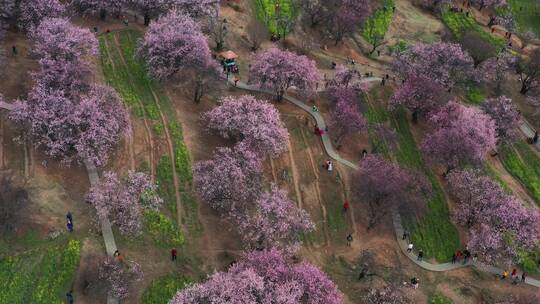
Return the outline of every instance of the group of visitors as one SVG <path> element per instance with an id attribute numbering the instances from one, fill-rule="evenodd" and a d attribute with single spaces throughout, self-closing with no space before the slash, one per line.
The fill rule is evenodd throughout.
<path id="1" fill-rule="evenodd" d="M 523 272 L 520 277 L 517 273 L 517 269 L 515 267 L 510 274 L 512 284 L 517 284 L 520 282 L 525 282 L 527 276 L 526 272 Z M 501 280 L 505 280 L 508 278 L 508 274 L 509 275 L 507 270 L 505 270 L 501 275 Z"/>
<path id="2" fill-rule="evenodd" d="M 466 249 L 462 251 L 460 250 L 456 251 L 452 256 L 451 262 L 454 264 L 462 261 L 463 265 L 467 264 L 471 259 L 472 256 L 472 260 L 474 264 L 476 262 L 478 257 L 477 254 L 472 255 L 470 251 Z"/>

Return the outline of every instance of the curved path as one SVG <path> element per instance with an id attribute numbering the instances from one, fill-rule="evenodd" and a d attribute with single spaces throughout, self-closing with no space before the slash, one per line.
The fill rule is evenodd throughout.
<path id="1" fill-rule="evenodd" d="M 407 244 L 406 240 L 402 240 L 402 236 L 404 231 L 400 215 L 396 211 L 392 211 L 392 218 L 397 242 L 403 254 L 407 256 L 410 260 L 423 269 L 436 272 L 442 272 L 467 267 L 474 267 L 481 271 L 499 275 L 504 271 L 496 267 L 477 262 L 470 262 L 466 264 L 458 263 L 447 263 L 435 264 L 424 261 L 418 261 L 414 252 L 407 252 Z M 312 107 L 297 99 L 284 94 L 283 99 L 301 108 L 310 114 L 316 121 L 319 128 L 324 129 L 326 126 L 323 116 L 318 112 L 312 111 Z M 325 132 L 321 137 L 325 150 L 330 157 L 352 169 L 358 169 L 357 165 L 340 157 L 333 147 L 330 139 Z M 245 90 L 259 93 L 274 94 L 272 91 L 264 89 L 238 81 L 235 87 Z M 540 281 L 527 276 L 525 283 L 536 287 L 540 287 Z M 363 80 L 369 82 L 380 82 L 381 78 L 372 77 Z M 230 80 L 228 82 L 234 86 L 234 81 Z"/>

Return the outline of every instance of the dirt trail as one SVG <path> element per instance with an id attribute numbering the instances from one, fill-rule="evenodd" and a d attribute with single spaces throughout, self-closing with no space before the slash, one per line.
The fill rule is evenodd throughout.
<path id="1" fill-rule="evenodd" d="M 145 127 L 146 133 L 145 131 L 145 136 L 149 144 L 149 149 L 148 162 L 150 169 L 150 174 L 153 181 L 155 180 L 155 166 L 154 159 L 155 161 L 154 152 L 154 139 L 145 114 L 142 119 Z M 110 46 L 105 38 L 105 46 L 107 53 L 111 53 Z M 123 64 L 126 65 L 125 59 L 122 53 L 118 51 Z M 118 42 L 117 37 L 118 36 L 114 35 L 116 47 L 120 47 L 119 40 Z M 113 69 L 117 70 L 116 64 L 110 60 L 109 61 Z M 138 98 L 137 100 L 141 109 L 144 109 L 144 106 Z M 133 138 L 130 142 L 131 146 L 130 150 L 133 150 Z M 130 113 L 130 126 L 132 118 Z"/>
<path id="2" fill-rule="evenodd" d="M 318 204 L 321 210 L 324 222 L 328 221 L 327 211 L 325 206 L 322 202 L 322 197 L 320 188 L 319 183 L 320 179 L 311 148 L 308 144 L 306 150 L 308 154 L 312 170 L 315 177 L 315 192 Z M 322 225 L 325 238 L 325 246 L 329 246 L 329 242 L 330 238 L 328 230 L 327 225 Z M 300 132 L 304 141 L 304 142 L 308 142 L 304 132 L 303 128 L 300 128 Z"/>
<path id="3" fill-rule="evenodd" d="M 182 212 L 183 208 L 182 206 L 180 192 L 179 193 L 180 184 L 178 176 L 176 169 L 176 159 L 175 155 L 173 142 L 170 135 L 168 125 L 167 119 L 163 113 L 160 106 L 158 97 L 154 91 L 150 88 L 156 105 L 158 109 L 162 123 L 164 127 L 164 132 L 168 148 L 169 156 L 171 160 L 171 170 L 173 177 L 173 182 L 175 190 L 175 194 L 177 217 L 177 224 L 181 226 L 182 220 Z"/>
<path id="4" fill-rule="evenodd" d="M 299 208 L 303 208 L 302 195 L 301 197 L 299 182 L 299 177 L 296 164 L 294 158 L 293 152 L 292 149 L 292 145 L 289 137 L 288 144 L 288 153 L 290 160 L 291 164 L 291 168 L 293 181 L 295 192 L 297 199 Z"/>

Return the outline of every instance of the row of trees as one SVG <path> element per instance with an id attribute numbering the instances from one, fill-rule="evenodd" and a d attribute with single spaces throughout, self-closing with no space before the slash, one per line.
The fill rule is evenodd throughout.
<path id="1" fill-rule="evenodd" d="M 207 126 L 210 131 L 235 141 L 234 148 L 219 148 L 215 153 L 213 159 L 196 163 L 194 167 L 196 187 L 200 197 L 223 216 L 234 221 L 238 230 L 249 247 L 266 248 L 279 247 L 284 248 L 299 246 L 301 234 L 313 230 L 314 226 L 306 212 L 296 207 L 285 192 L 272 185 L 270 191 L 263 192 L 262 166 L 261 161 L 267 157 L 276 157 L 288 148 L 288 133 L 275 107 L 265 101 L 258 100 L 251 96 L 223 97 L 219 106 L 202 115 L 202 119 L 208 122 Z"/>
<path id="2" fill-rule="evenodd" d="M 40 70 L 32 75 L 34 85 L 26 100 L 17 101 L 10 117 L 18 124 L 25 127 L 33 141 L 38 147 L 43 147 L 47 155 L 61 160 L 65 165 L 75 160 L 82 161 L 88 160 L 99 166 L 106 164 L 111 151 L 128 127 L 127 114 L 117 93 L 110 87 L 92 84 L 89 80 L 90 71 L 89 67 L 90 57 L 97 54 L 97 39 L 89 31 L 72 25 L 67 19 L 47 17 L 29 31 L 29 36 L 34 42 L 32 53 L 39 59 Z"/>
<path id="3" fill-rule="evenodd" d="M 519 262 L 520 254 L 536 248 L 540 239 L 540 214 L 536 208 L 525 208 L 517 198 L 501 189 L 500 185 L 477 170 L 466 169 L 452 172 L 448 176 L 448 183 L 450 191 L 457 199 L 458 205 L 454 213 L 454 218 L 456 222 L 468 228 L 470 238 L 467 244 L 469 250 L 478 253 L 480 258 L 489 263 L 497 263 L 507 265 Z"/>
<path id="4" fill-rule="evenodd" d="M 415 121 L 419 115 L 428 120 L 429 129 L 422 142 L 422 149 L 427 158 L 445 167 L 450 192 L 457 198 L 458 205 L 454 212 L 454 220 L 469 229 L 468 249 L 479 254 L 479 258 L 489 263 L 509 264 L 518 262 L 521 254 L 536 247 L 540 238 L 540 224 L 538 224 L 539 210 L 526 208 L 517 198 L 504 192 L 497 183 L 475 170 L 462 168 L 480 165 L 490 150 L 495 150 L 497 145 L 509 143 L 518 137 L 516 132 L 521 116 L 511 99 L 505 96 L 488 97 L 479 108 L 462 105 L 457 98 L 453 97 L 453 90 L 464 87 L 466 83 L 484 81 L 494 81 L 497 89 L 492 92 L 500 94 L 500 84 L 505 78 L 505 73 L 512 70 L 523 71 L 522 84 L 526 92 L 534 87 L 534 81 L 527 85 L 527 79 L 535 79 L 538 69 L 535 62 L 540 53 L 533 52 L 529 58 L 514 58 L 505 53 L 496 57 L 474 59 L 458 45 L 442 43 L 429 45 L 421 44 L 412 47 L 399 55 L 394 64 L 395 70 L 404 80 L 390 101 L 390 107 L 394 109 L 403 105 L 412 112 Z"/>

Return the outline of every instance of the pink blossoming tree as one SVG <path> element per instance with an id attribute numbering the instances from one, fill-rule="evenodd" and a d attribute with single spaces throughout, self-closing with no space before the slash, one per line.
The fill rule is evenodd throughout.
<path id="1" fill-rule="evenodd" d="M 367 229 L 369 230 L 375 226 L 391 209 L 399 207 L 400 204 L 412 204 L 408 208 L 415 209 L 422 200 L 429 197 L 431 190 L 431 186 L 424 177 L 417 173 L 401 168 L 395 164 L 385 160 L 380 155 L 372 154 L 365 157 L 359 164 L 359 169 L 355 172 L 352 182 L 352 190 L 355 196 L 357 196 L 361 202 L 367 204 L 368 214 L 369 220 Z"/>
<path id="2" fill-rule="evenodd" d="M 41 22 L 44 18 L 55 18 L 64 16 L 66 12 L 65 6 L 58 0 L 22 0 L 20 3 L 20 10 L 19 23 L 20 27 L 26 30 L 30 30 L 39 26 Z"/>
<path id="3" fill-rule="evenodd" d="M 410 48 L 403 52 L 399 53 L 397 58 L 394 62 L 394 68 L 405 80 L 412 75 L 419 76 L 434 80 L 446 88 L 451 89 L 454 85 L 463 83 L 472 78 L 474 65 L 473 60 L 470 55 L 463 51 L 461 45 L 441 42 L 430 44 L 417 43 Z"/>
<path id="4" fill-rule="evenodd" d="M 329 126 L 331 131 L 336 137 L 335 141 L 338 148 L 340 147 L 343 139 L 347 136 L 366 129 L 367 127 L 367 121 L 358 109 L 358 105 L 353 102 L 353 101 L 345 99 L 340 99 L 335 105 L 334 109 L 331 113 L 331 118 Z"/>
<path id="5" fill-rule="evenodd" d="M 361 28 L 364 22 L 374 11 L 373 5 L 367 0 L 329 0 L 324 1 L 326 8 L 326 18 L 324 19 L 327 30 L 331 34 L 336 45 L 348 35 Z"/>
<path id="6" fill-rule="evenodd" d="M 162 200 L 157 194 L 157 187 L 145 173 L 130 171 L 125 179 L 119 179 L 115 173 L 111 172 L 105 172 L 97 185 L 93 186 L 90 190 L 87 196 L 87 200 L 96 208 L 98 218 L 109 218 L 113 224 L 117 226 L 122 234 L 130 236 L 137 236 L 141 234 L 143 223 L 143 215 L 146 210 L 156 210 L 162 204 Z"/>
<path id="7" fill-rule="evenodd" d="M 143 278 L 143 273 L 141 267 L 138 263 L 131 261 L 127 263 L 121 263 L 113 258 L 109 257 L 104 260 L 99 269 L 99 278 L 105 285 L 108 295 L 120 299 L 124 299 L 129 295 L 131 284 L 137 281 L 141 281 Z"/>
<path id="8" fill-rule="evenodd" d="M 442 85 L 437 82 L 422 76 L 412 74 L 405 81 L 395 92 L 390 101 L 390 108 L 395 109 L 402 105 L 412 112 L 413 122 L 417 122 L 418 115 L 425 117 L 429 113 L 442 105 L 448 101 L 448 97 Z"/>
<path id="9" fill-rule="evenodd" d="M 478 109 L 462 105 L 452 100 L 451 102 L 442 107 L 429 118 L 432 131 L 423 139 L 422 148 L 426 156 L 435 162 L 445 166 L 448 172 L 453 169 L 461 165 L 470 164 L 477 164 L 483 160 L 489 151 L 495 149 L 496 143 L 496 130 L 494 121 L 488 115 L 483 113 Z"/>
<path id="10" fill-rule="evenodd" d="M 85 15 L 99 16 L 101 20 L 105 20 L 108 13 L 119 13 L 123 6 L 129 1 L 123 0 L 73 0 L 70 5 L 78 12 Z"/>
<path id="11" fill-rule="evenodd" d="M 271 48 L 259 52 L 255 57 L 254 61 L 249 71 L 250 81 L 262 87 L 273 90 L 275 92 L 277 100 L 281 100 L 286 91 L 293 86 L 303 93 L 310 94 L 316 90 L 316 86 L 320 79 L 317 68 L 314 61 L 309 59 L 305 56 L 301 56 L 285 50 L 281 50 L 277 48 Z"/>
<path id="12" fill-rule="evenodd" d="M 505 96 L 501 96 L 497 97 L 486 99 L 482 105 L 483 110 L 492 118 L 495 123 L 498 142 L 503 142 L 514 139 L 518 136 L 517 129 L 521 118 L 521 114 L 515 105 L 513 104 L 511 99 Z"/>
<path id="13" fill-rule="evenodd" d="M 226 97 L 221 99 L 219 106 L 204 114 L 202 118 L 208 129 L 217 133 L 224 137 L 233 139 L 260 156 L 266 156 L 275 157 L 286 150 L 288 145 L 288 132 L 281 120 L 280 115 L 276 108 L 268 102 L 256 99 L 252 96 L 248 95 L 237 97 Z"/>
<path id="14" fill-rule="evenodd" d="M 236 218 L 238 224 L 238 228 L 245 242 L 252 245 L 252 247 L 265 248 L 281 247 L 286 248 L 290 246 L 295 247 L 300 246 L 302 234 L 310 232 L 314 230 L 315 226 L 311 221 L 307 212 L 299 208 L 287 197 L 287 193 L 279 189 L 276 185 L 272 185 L 271 190 L 262 194 L 258 200 L 254 204 L 254 210 Z"/>
<path id="15" fill-rule="evenodd" d="M 481 260 L 491 264 L 495 263 L 507 266 L 518 262 L 521 252 L 536 248 L 540 239 L 540 214 L 536 208 L 527 208 L 515 197 L 504 192 L 499 185 L 488 177 L 484 176 L 478 171 L 469 169 L 461 171 L 455 171 L 448 175 L 449 190 L 458 198 L 458 206 L 455 210 L 454 218 L 459 224 L 466 225 L 469 229 L 470 238 L 467 244 L 469 249 L 478 255 Z"/>
<path id="16" fill-rule="evenodd" d="M 33 28 L 30 33 L 30 37 L 33 41 L 34 45 L 31 52 L 40 59 L 59 61 L 59 63 L 70 62 L 81 65 L 91 56 L 96 56 L 98 53 L 98 43 L 96 37 L 87 29 L 81 28 L 74 25 L 67 19 L 61 18 L 45 18 L 39 27 Z"/>
<path id="17" fill-rule="evenodd" d="M 245 209 L 247 204 L 256 201 L 262 191 L 261 179 L 262 167 L 258 156 L 250 150 L 241 145 L 238 145 L 234 148 L 219 148 L 215 153 L 213 159 L 204 161 L 197 162 L 194 166 L 194 178 L 196 189 L 201 199 L 215 209 L 226 215 L 235 214 Z"/>
<path id="18" fill-rule="evenodd" d="M 389 285 L 385 287 L 378 289 L 374 289 L 372 288 L 369 292 L 366 297 L 366 304 L 407 304 L 411 302 L 393 285 Z"/>
<path id="19" fill-rule="evenodd" d="M 176 75 L 181 79 L 193 79 L 194 85 L 194 101 L 199 102 L 203 95 L 205 85 L 210 79 L 218 77 L 219 71 L 217 64 L 212 58 L 206 37 L 202 33 L 198 25 L 192 18 L 177 10 L 173 10 L 163 16 L 151 25 L 145 35 L 138 50 L 138 54 L 147 62 L 151 76 L 159 80 L 172 80 Z"/>
<path id="20" fill-rule="evenodd" d="M 88 94 L 76 99 L 71 99 L 65 96 L 63 91 L 55 90 L 49 91 L 42 86 L 36 86 L 29 94 L 27 101 L 19 101 L 15 103 L 15 108 L 11 114 L 11 119 L 22 125 L 27 125 L 29 134 L 33 139 L 36 146 L 45 148 L 45 153 L 51 157 L 61 159 L 64 164 L 68 164 L 75 159 L 81 161 L 88 160 L 93 161 L 98 167 L 106 164 L 110 152 L 128 126 L 126 112 L 117 93 L 111 88 L 103 86 L 95 86 Z"/>
<path id="21" fill-rule="evenodd" d="M 484 8 L 487 7 L 496 8 L 506 6 L 507 4 L 506 0 L 470 0 L 469 3 L 474 6 L 477 6 L 480 11 Z"/>
<path id="22" fill-rule="evenodd" d="M 240 262 L 234 265 L 226 272 L 214 273 L 206 282 L 193 285 L 178 292 L 170 304 L 228 303 L 273 303 L 294 304 L 298 303 L 313 304 L 339 304 L 343 302 L 342 295 L 328 276 L 315 266 L 307 263 L 291 265 L 281 251 L 276 250 L 258 251 L 250 253 Z"/>

